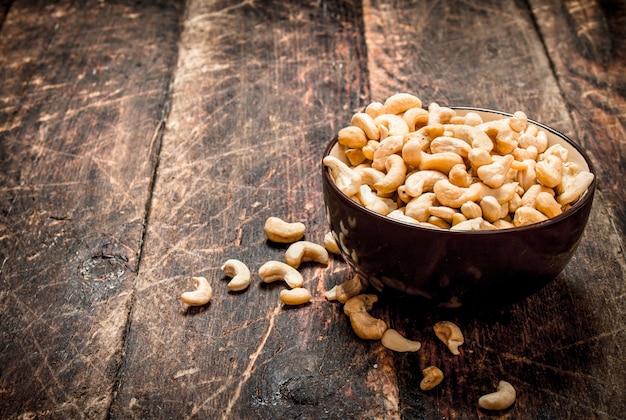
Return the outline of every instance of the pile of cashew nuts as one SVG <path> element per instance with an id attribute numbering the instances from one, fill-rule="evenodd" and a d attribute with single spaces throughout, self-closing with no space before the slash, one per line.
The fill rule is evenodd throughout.
<path id="1" fill-rule="evenodd" d="M 593 180 L 594 175 L 569 160 L 569 151 L 560 144 L 549 145 L 546 132 L 529 123 L 525 114 L 519 110 L 513 116 L 485 122 L 475 111 L 459 116 L 455 110 L 432 103 L 425 110 L 420 99 L 408 93 L 399 93 L 389 97 L 384 103 L 374 102 L 352 116 L 351 124 L 339 130 L 337 137 L 344 159 L 331 155 L 323 159 L 338 189 L 372 211 L 409 223 L 454 230 L 479 230 L 502 229 L 539 222 L 562 213 L 582 196 Z"/>

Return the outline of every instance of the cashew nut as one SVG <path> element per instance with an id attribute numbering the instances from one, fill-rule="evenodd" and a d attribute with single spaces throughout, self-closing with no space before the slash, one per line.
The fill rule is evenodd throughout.
<path id="1" fill-rule="evenodd" d="M 299 241 L 290 245 L 285 252 L 285 262 L 292 267 L 297 269 L 302 262 L 307 262 L 314 261 L 325 265 L 329 263 L 329 255 L 327 250 L 322 246 L 312 242 L 306 241 Z"/>
<path id="2" fill-rule="evenodd" d="M 557 187 L 558 196 L 557 200 L 560 204 L 564 205 L 572 203 L 579 199 L 591 184 L 593 182 L 594 176 L 591 172 L 583 171 L 579 166 L 572 162 L 568 162 L 564 164 L 564 172 L 561 182 Z"/>
<path id="3" fill-rule="evenodd" d="M 233 291 L 240 291 L 244 290 L 249 286 L 251 278 L 250 272 L 246 264 L 239 260 L 235 259 L 229 259 L 222 265 L 221 270 L 231 279 L 227 285 L 228 288 Z"/>
<path id="4" fill-rule="evenodd" d="M 421 347 L 421 343 L 418 341 L 409 340 L 398 332 L 396 329 L 388 328 L 383 334 L 381 338 L 381 344 L 385 347 L 393 351 L 400 352 L 414 352 L 418 351 Z"/>
<path id="5" fill-rule="evenodd" d="M 549 188 L 539 184 L 533 184 L 527 189 L 521 198 L 521 206 L 533 207 L 534 209 L 536 203 L 537 197 L 541 192 L 545 192 L 550 194 L 554 194 L 553 190 Z"/>
<path id="6" fill-rule="evenodd" d="M 513 155 L 507 155 L 489 164 L 480 166 L 477 170 L 477 174 L 484 184 L 485 184 L 492 188 L 497 188 L 503 185 L 506 180 L 506 176 L 511 167 L 514 159 Z"/>
<path id="7" fill-rule="evenodd" d="M 343 145 L 350 148 L 361 148 L 365 146 L 368 141 L 368 137 L 364 131 L 364 130 L 357 126 L 353 125 L 342 128 L 339 130 L 337 135 L 339 144 Z"/>
<path id="8" fill-rule="evenodd" d="M 420 390 L 427 391 L 432 389 L 438 385 L 443 381 L 444 377 L 443 373 L 438 367 L 434 366 L 430 366 L 422 370 L 423 378 L 420 384 Z"/>
<path id="9" fill-rule="evenodd" d="M 378 300 L 378 296 L 371 294 L 361 294 L 348 299 L 344 305 L 344 312 L 350 319 L 351 326 L 358 337 L 368 340 L 377 340 L 381 338 L 387 328 L 387 324 L 383 320 L 372 317 L 368 312 L 372 307 L 374 303 Z"/>
<path id="10" fill-rule="evenodd" d="M 445 180 L 447 179 L 446 175 L 440 171 L 432 170 L 420 170 L 412 172 L 405 180 L 404 185 L 404 192 L 412 197 L 418 197 L 425 192 L 431 192 L 438 181 Z"/>
<path id="11" fill-rule="evenodd" d="M 388 215 L 387 213 L 387 217 L 400 221 L 411 224 L 418 224 L 418 221 L 411 217 L 406 215 L 404 212 L 404 207 L 391 211 Z"/>
<path id="12" fill-rule="evenodd" d="M 368 164 L 364 164 L 366 163 L 354 167 L 354 170 L 361 176 L 362 184 L 366 184 L 370 186 L 374 186 L 377 183 L 381 182 L 385 177 L 387 173 L 373 168 Z"/>
<path id="13" fill-rule="evenodd" d="M 360 188 L 357 197 L 359 201 L 362 205 L 368 209 L 383 215 L 387 215 L 390 211 L 394 210 L 397 206 L 394 200 L 379 197 L 372 191 L 368 185 L 363 184 Z"/>
<path id="14" fill-rule="evenodd" d="M 324 241 L 323 239 L 325 249 L 330 252 L 337 255 L 341 255 L 341 253 L 339 247 L 335 238 L 332 232 L 327 232 L 324 237 Z"/>
<path id="15" fill-rule="evenodd" d="M 207 304 L 211 300 L 212 296 L 212 288 L 205 277 L 191 277 L 194 282 L 194 290 L 185 292 L 181 294 L 181 300 L 185 303 L 191 306 L 201 306 Z"/>
<path id="16" fill-rule="evenodd" d="M 284 280 L 291 289 L 301 287 L 304 283 L 303 278 L 299 271 L 287 264 L 279 261 L 268 261 L 259 268 L 259 276 L 264 283 L 271 283 L 280 280 Z"/>
<path id="17" fill-rule="evenodd" d="M 477 201 L 483 194 L 483 187 L 485 186 L 478 183 L 473 184 L 466 188 L 458 187 L 446 179 L 445 179 L 438 182 L 434 185 L 433 190 L 437 199 L 441 204 L 449 207 L 458 208 L 467 201 Z"/>
<path id="18" fill-rule="evenodd" d="M 476 203 L 472 201 L 470 201 L 465 203 L 459 208 L 464 216 L 468 219 L 473 219 L 475 218 L 482 217 L 482 210 L 480 206 Z"/>
<path id="19" fill-rule="evenodd" d="M 377 102 L 373 102 L 369 104 L 368 104 L 365 110 L 365 112 L 373 118 L 375 118 L 385 112 L 383 103 Z"/>
<path id="20" fill-rule="evenodd" d="M 293 306 L 297 305 L 301 305 L 307 303 L 311 300 L 311 294 L 306 288 L 298 287 L 291 289 L 284 289 L 280 291 L 279 296 L 281 300 L 284 304 Z"/>
<path id="21" fill-rule="evenodd" d="M 336 285 L 325 293 L 325 298 L 330 301 L 335 300 L 339 301 L 340 303 L 344 303 L 351 298 L 360 294 L 364 290 L 366 286 L 366 282 L 360 275 L 356 274 L 350 279 L 338 285 Z"/>
<path id="22" fill-rule="evenodd" d="M 465 141 L 475 149 L 482 149 L 488 152 L 492 151 L 494 146 L 493 142 L 487 134 L 478 127 L 462 124 L 445 124 L 444 128 L 446 132 L 450 132 L 451 136 Z"/>
<path id="23" fill-rule="evenodd" d="M 380 142 L 379 146 L 377 148 L 374 152 L 374 157 L 372 163 L 372 167 L 381 171 L 385 170 L 385 164 L 387 157 L 401 151 L 403 147 L 404 143 L 403 136 L 399 135 L 391 135 Z"/>
<path id="24" fill-rule="evenodd" d="M 514 215 L 513 222 L 515 226 L 523 226 L 547 220 L 549 216 L 547 216 L 538 210 L 532 207 L 526 206 L 521 206 L 516 210 Z"/>
<path id="25" fill-rule="evenodd" d="M 426 222 L 427 223 L 432 226 L 443 229 L 448 229 L 451 227 L 449 223 L 440 217 L 431 215 L 432 216 L 429 216 Z"/>
<path id="26" fill-rule="evenodd" d="M 473 181 L 473 177 L 469 173 L 466 168 L 465 164 L 457 164 L 451 168 L 448 177 L 450 182 L 455 185 L 461 187 L 469 187 Z"/>
<path id="27" fill-rule="evenodd" d="M 459 154 L 452 152 L 448 152 L 434 153 L 430 154 L 425 152 L 421 152 L 421 157 L 419 165 L 419 170 L 436 170 L 448 174 L 455 165 L 464 163 L 463 158 Z"/>
<path id="28" fill-rule="evenodd" d="M 510 154 L 518 145 L 518 141 L 519 133 L 513 130 L 510 125 L 510 118 L 504 118 L 499 120 L 489 121 L 484 123 L 476 127 L 481 130 L 491 138 L 495 139 L 495 145 L 497 150 L 502 154 Z"/>
<path id="29" fill-rule="evenodd" d="M 482 166 L 492 163 L 492 157 L 489 151 L 481 148 L 473 148 L 468 155 L 468 160 L 472 169 L 476 170 Z"/>
<path id="30" fill-rule="evenodd" d="M 436 195 L 431 192 L 427 192 L 429 193 L 424 193 L 408 202 L 405 208 L 405 214 L 410 217 L 420 222 L 426 222 L 429 216 L 429 208 L 436 205 L 437 201 Z"/>
<path id="31" fill-rule="evenodd" d="M 461 331 L 457 325 L 449 321 L 440 321 L 434 325 L 433 329 L 437 337 L 448 347 L 452 354 L 459 355 L 460 353 L 458 348 L 464 343 L 464 338 Z"/>
<path id="32" fill-rule="evenodd" d="M 495 230 L 496 226 L 483 219 L 482 217 L 479 217 L 471 219 L 465 220 L 453 225 L 450 230 L 465 230 L 472 231 L 491 230 Z"/>
<path id="33" fill-rule="evenodd" d="M 528 132 L 521 133 L 521 134 L 518 140 L 518 145 L 520 148 L 527 149 L 530 147 L 534 147 L 537 153 L 543 153 L 547 149 L 548 143 L 547 137 L 545 131 L 538 131 L 535 135 Z"/>
<path id="34" fill-rule="evenodd" d="M 304 235 L 306 228 L 304 224 L 300 222 L 289 223 L 277 217 L 272 216 L 267 219 L 264 226 L 264 230 L 267 237 L 270 241 L 281 243 L 289 243 L 297 241 Z"/>
<path id="35" fill-rule="evenodd" d="M 385 113 L 378 116 L 374 118 L 374 122 L 379 129 L 380 130 L 386 130 L 388 136 L 401 135 L 407 134 L 409 132 L 409 128 L 407 124 L 401 116 L 390 114 Z M 381 139 L 385 138 L 381 134 Z"/>
<path id="36" fill-rule="evenodd" d="M 411 108 L 422 108 L 422 101 L 417 97 L 408 93 L 397 93 L 387 98 L 384 104 L 384 109 L 387 114 L 400 114 L 406 111 Z"/>
<path id="37" fill-rule="evenodd" d="M 430 146 L 431 153 L 452 152 L 457 154 L 463 157 L 467 157 L 472 148 L 468 143 L 463 140 L 457 138 L 445 136 L 439 136 L 431 141 Z"/>
<path id="38" fill-rule="evenodd" d="M 543 213 L 549 218 L 556 216 L 562 213 L 562 209 L 561 204 L 557 202 L 553 195 L 547 192 L 540 192 L 537 196 L 535 204 L 536 209 Z"/>
<path id="39" fill-rule="evenodd" d="M 373 160 L 375 151 L 378 147 L 380 143 L 378 140 L 369 140 L 367 144 L 367 145 L 362 148 L 362 151 L 365 157 L 369 160 Z"/>
<path id="40" fill-rule="evenodd" d="M 396 154 L 389 155 L 385 161 L 386 174 L 385 177 L 378 182 L 374 184 L 374 188 L 381 194 L 388 194 L 394 192 L 405 180 L 407 170 L 407 166 L 402 157 Z"/>
<path id="41" fill-rule="evenodd" d="M 428 106 L 429 118 L 428 125 L 436 124 L 441 123 L 441 124 L 449 122 L 451 118 L 455 116 L 456 112 L 450 108 L 446 107 L 442 107 L 434 102 Z"/>
<path id="42" fill-rule="evenodd" d="M 537 177 L 537 180 L 547 187 L 553 188 L 560 184 L 563 176 L 563 161 L 559 156 L 550 154 L 546 156 L 536 164 L 535 169 Z"/>
<path id="43" fill-rule="evenodd" d="M 536 161 L 532 159 L 525 159 L 521 162 L 526 163 L 526 168 L 517 172 L 516 180 L 519 184 L 525 191 L 529 188 L 535 183 L 537 179 L 535 169 L 536 165 Z"/>
<path id="44" fill-rule="evenodd" d="M 516 392 L 513 386 L 508 382 L 501 380 L 498 384 L 496 392 L 481 396 L 478 401 L 478 405 L 482 408 L 488 410 L 504 410 L 512 406 L 516 399 Z"/>
<path id="45" fill-rule="evenodd" d="M 402 116 L 409 128 L 409 132 L 413 132 L 419 128 L 417 127 L 422 127 L 428 123 L 428 111 L 422 108 L 411 108 L 406 110 Z"/>
<path id="46" fill-rule="evenodd" d="M 324 165 L 328 168 L 336 186 L 347 196 L 350 197 L 354 196 L 358 192 L 362 182 L 360 175 L 355 171 L 349 167 L 341 160 L 333 156 L 325 156 L 323 160 Z"/>
<path id="47" fill-rule="evenodd" d="M 349 162 L 352 166 L 356 166 L 362 163 L 367 159 L 361 148 L 348 148 L 346 149 L 345 149 L 344 153 Z"/>
<path id="48" fill-rule="evenodd" d="M 452 223 L 452 220 L 455 214 L 459 213 L 457 210 L 449 207 L 443 206 L 432 206 L 428 209 L 431 216 L 434 216 L 443 220 L 447 223 Z"/>
<path id="49" fill-rule="evenodd" d="M 372 140 L 378 140 L 380 137 L 380 133 L 378 128 L 375 123 L 373 118 L 367 113 L 355 113 L 352 117 L 351 124 L 361 129 L 364 133 L 367 139 Z"/>

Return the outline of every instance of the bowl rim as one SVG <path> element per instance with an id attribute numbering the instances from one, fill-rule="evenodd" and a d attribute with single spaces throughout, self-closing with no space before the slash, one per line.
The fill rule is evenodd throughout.
<path id="1" fill-rule="evenodd" d="M 597 175 L 593 164 L 584 149 L 577 143 L 561 132 L 540 122 L 528 118 L 528 122 L 561 138 L 579 153 L 587 165 L 589 170 L 594 176 L 592 182 L 583 194 L 570 208 L 558 215 L 543 221 L 527 225 L 495 230 L 452 230 L 413 224 L 389 217 L 373 211 L 356 202 L 345 195 L 335 184 L 327 167 L 322 163 L 322 175 L 329 187 L 334 190 L 344 203 L 358 211 L 362 211 L 380 220 L 418 231 L 435 232 L 453 236 L 478 235 L 500 235 L 541 229 L 557 223 L 580 211 L 587 203 L 593 199 L 596 187 Z M 512 113 L 487 108 L 466 106 L 450 106 L 449 108 L 456 110 L 474 111 L 497 114 L 509 117 L 514 117 Z M 336 134 L 327 145 L 324 151 L 323 157 L 328 156 L 337 142 Z"/>

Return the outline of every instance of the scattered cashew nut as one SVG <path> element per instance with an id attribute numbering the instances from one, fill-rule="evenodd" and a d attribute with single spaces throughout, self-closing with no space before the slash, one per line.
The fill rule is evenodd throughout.
<path id="1" fill-rule="evenodd" d="M 279 296 L 281 300 L 284 304 L 292 306 L 301 305 L 307 303 L 311 300 L 311 295 L 309 291 L 305 288 L 299 287 L 291 289 L 285 289 L 281 290 Z"/>
<path id="2" fill-rule="evenodd" d="M 360 294 L 347 300 L 344 306 L 344 313 L 349 316 L 351 325 L 356 335 L 362 339 L 369 340 L 380 340 L 387 328 L 387 324 L 382 320 L 372 316 L 367 312 L 372 309 L 373 303 L 378 302 L 378 297 L 373 294 Z"/>
<path id="3" fill-rule="evenodd" d="M 422 370 L 422 373 L 424 377 L 420 383 L 420 390 L 427 391 L 432 389 L 438 385 L 443 381 L 444 377 L 443 373 L 438 367 L 434 366 L 430 366 Z"/>
<path id="4" fill-rule="evenodd" d="M 267 237 L 270 241 L 281 243 L 291 243 L 297 241 L 302 238 L 305 232 L 306 228 L 304 224 L 300 222 L 289 223 L 277 217 L 272 216 L 267 219 L 264 226 L 264 230 Z"/>
<path id="5" fill-rule="evenodd" d="M 291 289 L 301 287 L 304 283 L 303 278 L 299 271 L 287 264 L 279 261 L 268 261 L 259 268 L 259 276 L 264 283 L 271 283 L 275 281 L 284 280 Z"/>
<path id="6" fill-rule="evenodd" d="M 297 269 L 302 262 L 314 261 L 326 265 L 329 261 L 329 255 L 327 250 L 322 246 L 309 241 L 298 241 L 291 244 L 285 252 L 285 262 L 292 267 Z"/>
<path id="7" fill-rule="evenodd" d="M 419 341 L 415 341 L 408 339 L 402 335 L 396 330 L 389 327 L 383 334 L 381 338 L 381 344 L 385 347 L 393 351 L 400 352 L 414 352 L 418 351 L 421 347 L 421 343 Z"/>
<path id="8" fill-rule="evenodd" d="M 457 355 L 461 354 L 458 348 L 464 343 L 464 338 L 461 331 L 457 325 L 449 321 L 440 321 L 434 325 L 433 329 L 437 337 L 448 347 L 452 354 Z"/>
<path id="9" fill-rule="evenodd" d="M 364 279 L 359 275 L 355 274 L 352 278 L 338 285 L 336 285 L 325 293 L 325 298 L 330 301 L 335 300 L 339 301 L 340 303 L 344 303 L 351 298 L 360 294 L 364 290 L 366 283 Z"/>
<path id="10" fill-rule="evenodd" d="M 246 289 L 250 283 L 251 275 L 248 267 L 242 261 L 235 259 L 229 259 L 222 265 L 221 269 L 227 276 L 231 278 L 227 286 L 231 291 L 241 291 Z"/>
<path id="11" fill-rule="evenodd" d="M 508 382 L 500 380 L 496 392 L 481 396 L 478 401 L 478 405 L 482 408 L 488 410 L 504 410 L 512 406 L 516 398 L 516 392 L 513 386 Z"/>
<path id="12" fill-rule="evenodd" d="M 192 277 L 195 287 L 193 291 L 188 291 L 181 294 L 181 300 L 185 303 L 191 306 L 201 306 L 207 304 L 211 300 L 212 296 L 212 288 L 205 277 Z"/>

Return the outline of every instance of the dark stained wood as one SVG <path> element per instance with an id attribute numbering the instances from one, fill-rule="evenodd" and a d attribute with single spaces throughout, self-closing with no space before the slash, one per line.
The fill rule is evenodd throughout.
<path id="1" fill-rule="evenodd" d="M 260 287 L 256 273 L 249 289 L 242 293 L 229 293 L 220 266 L 227 258 L 240 258 L 255 273 L 266 260 L 283 258 L 284 247 L 267 245 L 262 225 L 267 217 L 275 215 L 307 224 L 306 238 L 320 243 L 327 229 L 319 174 L 320 154 L 338 125 L 362 104 L 368 90 L 361 45 L 359 8 L 348 2 L 316 4 L 272 3 L 238 4 L 191 2 L 188 6 L 172 100 L 172 109 L 164 139 L 142 266 L 121 383 L 112 412 L 114 417 L 169 415 L 214 418 L 265 418 L 313 416 L 325 407 L 339 413 L 362 413 L 376 416 L 387 412 L 380 400 L 387 375 L 371 367 L 385 356 L 378 346 L 365 346 L 354 338 L 339 306 L 326 303 L 322 291 L 349 275 L 343 262 L 333 262 L 328 269 L 309 265 L 302 268 L 308 286 L 315 295 L 313 301 L 301 308 L 285 309 L 277 297 L 282 286 Z M 215 297 L 207 307 L 187 310 L 178 297 L 182 291 L 190 288 L 192 275 L 202 275 L 212 280 Z M 367 381 L 362 380 L 365 373 L 373 376 Z M 355 382 L 345 380 L 350 377 L 362 378 Z"/>
<path id="2" fill-rule="evenodd" d="M 576 128 L 577 138 L 591 153 L 598 172 L 599 187 L 614 225 L 621 238 L 622 250 L 626 241 L 626 190 L 622 184 L 626 170 L 626 75 L 626 1 L 601 2 L 593 0 L 577 1 L 530 1 L 552 62 L 559 84 Z"/>
<path id="3" fill-rule="evenodd" d="M 35 1 L 12 3 L 0 32 L 0 74 L 2 78 L 0 112 L 0 263 L 1 292 L 0 413 L 2 418 L 33 415 L 56 418 L 105 417 L 108 411 L 122 353 L 149 200 L 167 102 L 169 83 L 176 59 L 180 8 L 175 2 L 156 2 L 141 6 L 129 1 L 114 4 Z"/>
<path id="4" fill-rule="evenodd" d="M 619 187 L 623 170 L 624 5 L 620 2 L 496 1 L 465 2 L 393 1 L 288 2 L 250 1 L 118 2 L 79 7 L 69 2 L 14 1 L 0 30 L 0 245 L 0 417 L 37 416 L 56 418 L 511 418 L 623 418 L 626 411 L 626 304 L 623 190 Z M 306 239 L 320 242 L 327 229 L 319 175 L 321 155 L 327 141 L 358 109 L 398 91 L 411 91 L 427 102 L 519 110 L 576 138 L 591 154 L 599 173 L 599 187 L 589 226 L 572 261 L 553 283 L 527 299 L 495 309 L 446 311 L 383 295 L 372 311 L 402 333 L 423 343 L 419 353 L 397 354 L 355 336 L 339 304 L 325 301 L 322 293 L 351 275 L 339 257 L 325 267 L 310 263 L 300 268 L 314 297 L 310 304 L 288 309 L 277 299 L 281 284 L 261 285 L 255 272 L 268 259 L 282 260 L 285 247 L 266 242 L 263 221 L 272 214 L 307 224 Z M 489 413 L 477 407 L 477 397 L 494 389 L 501 378 L 513 383 L 519 395 L 514 407 L 502 413 Z M 230 293 L 220 267 L 227 258 L 240 258 L 253 270 L 253 283 L 247 291 Z M 461 356 L 454 356 L 433 336 L 432 325 L 443 318 L 456 322 L 466 334 Z M 214 299 L 204 307 L 188 308 L 178 298 L 199 274 L 213 285 Z M 420 392 L 421 370 L 432 363 L 441 367 L 447 379 L 431 392 Z"/>

